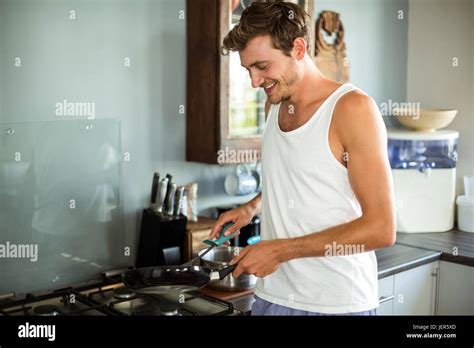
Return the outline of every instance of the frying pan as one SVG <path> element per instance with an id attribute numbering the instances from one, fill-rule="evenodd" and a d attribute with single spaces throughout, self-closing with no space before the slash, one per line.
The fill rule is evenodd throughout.
<path id="1" fill-rule="evenodd" d="M 228 222 L 221 230 L 219 239 L 213 240 L 205 240 L 204 243 L 211 245 L 207 250 L 196 258 L 180 266 L 160 266 L 143 268 L 127 271 L 122 274 L 122 278 L 124 285 L 138 293 L 147 294 L 153 294 L 180 293 L 197 290 L 203 287 L 212 280 L 221 280 L 237 268 L 237 264 L 226 267 L 218 271 L 214 271 L 207 267 L 191 265 L 193 262 L 201 257 L 215 247 L 221 245 L 228 240 L 235 236 L 236 232 L 228 236 L 224 236 L 224 231 L 233 224 Z"/>
<path id="2" fill-rule="evenodd" d="M 197 290 L 203 287 L 212 280 L 222 279 L 231 273 L 238 266 L 235 264 L 222 269 L 219 271 L 214 271 L 209 268 L 200 266 L 162 266 L 142 268 L 128 271 L 122 274 L 122 278 L 125 286 L 133 290 L 138 293 L 147 294 L 164 294 L 172 292 L 176 293 L 180 293 Z"/>

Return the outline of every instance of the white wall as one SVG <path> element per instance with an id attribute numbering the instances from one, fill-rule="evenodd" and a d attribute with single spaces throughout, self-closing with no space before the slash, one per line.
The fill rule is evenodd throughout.
<path id="1" fill-rule="evenodd" d="M 121 126 L 121 151 L 130 153 L 130 162 L 122 162 L 122 188 L 121 193 L 124 222 L 125 245 L 135 247 L 138 235 L 142 209 L 148 206 L 153 172 L 158 170 L 163 177 L 169 171 L 177 184 L 199 182 L 198 207 L 201 212 L 214 206 L 247 201 L 252 197 L 228 197 L 224 192 L 224 177 L 235 168 L 185 162 L 185 115 L 179 113 L 179 105 L 186 105 L 186 20 L 179 17 L 179 11 L 186 9 L 184 0 L 0 0 L 0 125 L 33 122 L 40 124 L 52 121 L 68 122 L 67 118 L 55 116 L 55 104 L 66 99 L 73 102 L 95 102 L 97 119 L 119 119 Z M 64 173 L 59 170 L 51 175 L 60 182 Z M 14 67 L 15 57 L 21 57 L 21 68 Z M 130 57 L 131 67 L 124 67 L 124 57 Z M 0 240 L 5 239 L 4 230 L 0 227 Z M 70 19 L 70 10 L 75 10 L 75 20 Z M 9 271 L 16 273 L 17 264 Z M 8 222 L 0 219 L 0 226 Z M 35 192 L 30 192 L 29 197 L 35 197 Z M 9 288 L 9 284 L 3 283 L 4 288 Z M 0 140 L 0 156 L 3 144 Z"/>
<path id="2" fill-rule="evenodd" d="M 3 20 L 4 12 L 4 4 L 1 0 L 0 3 L 0 44 L 4 41 L 3 37 L 5 32 L 4 27 L 4 18 Z M 4 78 L 3 73 L 3 64 L 4 66 L 3 60 L 3 56 L 1 52 L 0 53 L 0 81 L 3 81 Z M 0 82 L 0 115 L 2 115 L 3 101 L 2 85 Z M 1 45 L 0 48 L 1 50 Z"/>
<path id="3" fill-rule="evenodd" d="M 460 139 L 458 148 L 459 160 L 457 168 L 458 177 L 457 184 L 458 195 L 463 192 L 462 176 L 469 174 L 474 175 L 474 44 L 474 0 L 409 0 L 409 7 L 407 100 L 420 103 L 422 107 L 433 108 L 453 108 L 459 111 L 454 121 L 447 128 L 456 130 L 460 132 Z M 453 67 L 453 57 L 458 57 L 459 67 Z"/>
<path id="4" fill-rule="evenodd" d="M 315 21 L 323 10 L 331 10 L 339 13 L 345 30 L 346 54 L 350 62 L 350 81 L 371 95 L 379 105 L 390 100 L 394 102 L 403 102 L 406 98 L 407 50 L 408 0 L 315 0 Z M 391 117 L 383 117 L 387 126 L 395 126 L 399 123 Z M 399 11 L 402 11 L 403 18 L 399 18 Z"/>
<path id="5" fill-rule="evenodd" d="M 185 162 L 185 115 L 179 114 L 179 105 L 186 105 L 186 20 L 179 17 L 179 11 L 186 9 L 185 0 L 0 0 L 0 59 L 3 75 L 0 81 L 0 123 L 35 122 L 58 120 L 54 113 L 55 103 L 63 100 L 96 102 L 96 118 L 116 118 L 121 120 L 121 147 L 123 152 L 131 152 L 131 162 L 123 167 L 122 175 L 125 222 L 125 228 L 129 236 L 137 235 L 142 207 L 147 207 L 153 172 L 172 173 L 177 183 L 182 184 L 195 181 L 199 183 L 198 209 L 202 211 L 217 205 L 237 203 L 249 200 L 252 196 L 240 197 L 228 197 L 224 191 L 224 178 L 234 168 Z M 21 57 L 23 66 L 19 69 L 13 66 L 15 57 Z M 131 67 L 123 68 L 124 57 L 131 57 Z M 69 18 L 71 9 L 75 11 L 75 21 Z"/>

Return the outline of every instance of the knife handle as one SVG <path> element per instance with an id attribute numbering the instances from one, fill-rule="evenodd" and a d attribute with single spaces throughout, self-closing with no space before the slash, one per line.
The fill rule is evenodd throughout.
<path id="1" fill-rule="evenodd" d="M 156 205 L 157 197 L 159 186 L 160 176 L 158 172 L 155 172 L 153 176 L 152 185 L 151 195 L 151 199 L 150 201 L 153 208 Z"/>
<path id="2" fill-rule="evenodd" d="M 163 178 L 160 182 L 158 193 L 158 199 L 156 203 L 155 210 L 155 212 L 160 213 L 162 213 L 163 209 L 163 204 L 166 194 L 168 182 L 168 180 L 167 178 Z"/>
<path id="3" fill-rule="evenodd" d="M 164 201 L 164 205 L 163 208 L 164 212 L 167 212 L 170 208 L 168 204 L 169 200 L 169 196 L 171 192 L 172 184 L 172 175 L 168 173 L 167 173 L 166 177 L 168 180 L 167 189 Z"/>
<path id="4" fill-rule="evenodd" d="M 174 210 L 174 214 L 175 216 L 179 216 L 183 202 L 184 191 L 185 187 L 183 186 L 181 186 L 177 188 L 175 200 Z"/>
<path id="5" fill-rule="evenodd" d="M 174 203 L 177 186 L 175 183 L 171 184 L 171 188 L 168 196 L 167 207 L 167 212 L 166 210 L 167 215 L 173 215 L 174 207 Z"/>

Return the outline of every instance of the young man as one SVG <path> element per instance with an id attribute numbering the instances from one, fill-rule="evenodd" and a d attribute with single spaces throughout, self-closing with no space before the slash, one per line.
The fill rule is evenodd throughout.
<path id="1" fill-rule="evenodd" d="M 223 51 L 238 51 L 243 67 L 248 70 L 254 88 L 264 88 L 268 98 L 266 107 L 267 119 L 262 142 L 263 189 L 261 194 L 242 206 L 221 215 L 210 234 L 211 239 L 216 237 L 227 222 L 235 223 L 226 233 L 233 233 L 249 223 L 254 215 L 261 212 L 261 242 L 245 248 L 232 262 L 239 263 L 232 276 L 237 277 L 243 273 L 259 276 L 255 294 L 256 300 L 251 311 L 255 315 L 310 315 L 333 314 L 373 315 L 378 304 L 377 265 L 374 250 L 394 245 L 396 233 L 391 177 L 386 149 L 386 130 L 376 104 L 371 98 L 350 84 L 341 85 L 324 77 L 309 56 L 307 14 L 293 3 L 268 3 L 256 2 L 244 11 L 239 24 L 233 28 L 224 40 Z"/>

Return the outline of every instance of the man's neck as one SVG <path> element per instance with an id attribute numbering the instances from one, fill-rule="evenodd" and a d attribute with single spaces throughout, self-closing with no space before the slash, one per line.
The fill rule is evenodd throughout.
<path id="1" fill-rule="evenodd" d="M 325 78 L 313 62 L 309 56 L 306 56 L 304 63 L 304 74 L 301 80 L 297 84 L 290 98 L 286 102 L 287 104 L 292 105 L 298 110 L 303 110 L 323 98 L 326 92 L 324 86 L 330 81 L 326 78 Z"/>

